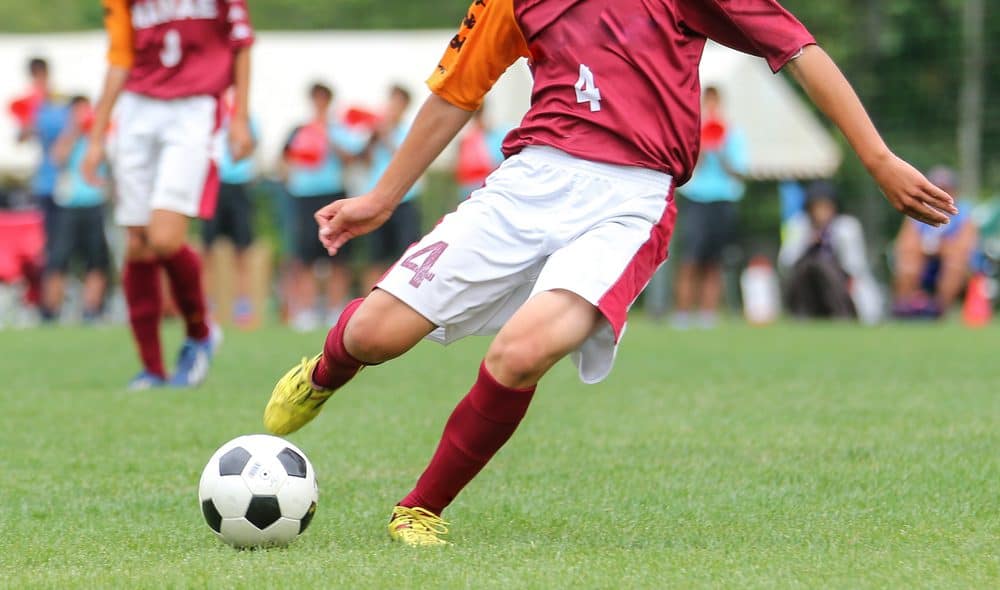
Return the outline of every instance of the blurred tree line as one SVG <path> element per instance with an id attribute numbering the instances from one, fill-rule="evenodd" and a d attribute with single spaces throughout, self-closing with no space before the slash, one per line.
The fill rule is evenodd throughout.
<path id="1" fill-rule="evenodd" d="M 993 0 L 840 0 L 832 3 L 813 0 L 786 0 L 782 2 L 812 30 L 820 42 L 837 60 L 858 89 L 877 124 L 895 150 L 924 169 L 938 162 L 958 166 L 961 113 L 969 114 L 970 94 L 963 91 L 965 65 L 977 66 L 982 83 L 981 146 L 982 195 L 1000 193 L 1000 73 L 1000 52 L 989 44 L 1000 37 L 1000 9 Z M 458 24 L 471 0 L 437 0 L 433 2 L 414 2 L 406 0 L 248 0 L 258 29 L 382 29 L 449 28 Z M 101 27 L 101 9 L 98 0 L 47 0 L 43 3 L 21 4 L 11 0 L 0 3 L 0 31 L 33 32 L 91 29 Z M 838 178 L 848 208 L 866 220 L 872 234 L 889 236 L 899 219 L 874 197 L 875 189 L 855 159 L 848 157 Z M 761 199 L 749 212 L 748 223 L 760 233 L 770 233 L 777 207 L 775 199 Z M 981 45 L 978 49 L 982 63 L 970 62 L 969 30 L 970 24 L 979 24 Z M 774 195 L 774 186 L 767 183 L 753 188 L 750 195 Z M 983 14 L 968 11 L 975 4 Z M 968 120 L 964 143 L 969 141 Z"/>

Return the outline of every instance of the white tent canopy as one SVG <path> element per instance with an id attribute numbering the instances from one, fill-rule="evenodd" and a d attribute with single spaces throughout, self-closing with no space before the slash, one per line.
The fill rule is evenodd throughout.
<path id="1" fill-rule="evenodd" d="M 359 105 L 377 109 L 384 99 L 387 85 L 398 82 L 413 90 L 417 105 L 427 93 L 423 81 L 436 65 L 453 31 L 399 32 L 395 31 L 369 32 L 329 31 L 325 32 L 261 32 L 254 52 L 252 109 L 261 126 L 260 164 L 267 170 L 276 160 L 289 130 L 308 116 L 307 89 L 313 81 L 323 81 L 335 87 L 339 107 Z M 709 44 L 701 72 L 705 82 L 719 86 L 727 96 L 727 110 L 734 124 L 743 130 L 751 147 L 751 175 L 759 178 L 818 177 L 831 175 L 840 163 L 840 154 L 836 144 L 781 76 L 772 76 L 763 61 Z M 35 54 L 50 60 L 54 88 L 63 93 L 95 96 L 99 91 L 105 66 L 105 37 L 101 32 L 46 35 L 0 35 L 0 108 L 0 173 L 27 174 L 38 157 L 33 147 L 15 144 L 15 122 L 6 113 L 6 104 L 26 91 L 25 64 Z M 528 108 L 531 79 L 526 65 L 522 60 L 503 77 L 489 98 L 488 109 L 493 120 L 513 127 Z M 446 154 L 438 164 L 447 166 L 450 154 Z"/>

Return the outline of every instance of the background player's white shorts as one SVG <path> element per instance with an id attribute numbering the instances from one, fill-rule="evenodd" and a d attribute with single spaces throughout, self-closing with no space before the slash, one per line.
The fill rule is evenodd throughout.
<path id="1" fill-rule="evenodd" d="M 218 177 L 213 156 L 213 140 L 219 125 L 219 106 L 216 97 L 199 96 L 170 100 L 155 99 L 125 91 L 121 97 L 115 112 L 115 131 L 109 157 L 115 182 L 117 199 L 115 217 L 117 224 L 125 226 L 146 226 L 153 209 L 173 211 L 191 217 L 211 217 L 217 199 Z"/>
<path id="2" fill-rule="evenodd" d="M 560 289 L 575 293 L 599 308 L 606 320 L 572 357 L 585 383 L 601 382 L 610 372 L 629 308 L 665 258 L 676 215 L 671 176 L 656 171 L 584 161 L 552 148 L 530 147 L 505 161 L 472 196 L 417 244 L 411 247 L 378 285 L 440 327 L 429 338 L 446 344 L 472 334 L 495 334 L 527 299 L 537 293 Z"/>

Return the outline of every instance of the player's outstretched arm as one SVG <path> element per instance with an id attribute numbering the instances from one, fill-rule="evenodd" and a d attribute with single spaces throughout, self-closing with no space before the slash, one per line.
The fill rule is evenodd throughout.
<path id="1" fill-rule="evenodd" d="M 804 48 L 802 55 L 790 62 L 788 68 L 813 101 L 840 129 L 869 172 L 879 185 L 889 202 L 899 211 L 915 219 L 936 226 L 949 223 L 949 216 L 958 212 L 953 199 L 945 192 L 931 183 L 915 168 L 895 155 L 882 139 L 853 89 L 837 66 L 824 50 L 814 44 Z"/>
<path id="2" fill-rule="evenodd" d="M 120 66 L 110 65 L 106 74 L 102 91 L 95 108 L 94 119 L 90 134 L 87 148 L 81 168 L 82 175 L 87 182 L 93 185 L 101 184 L 97 172 L 105 156 L 105 148 L 106 134 L 110 124 L 113 108 L 127 81 L 129 69 Z"/>
<path id="3" fill-rule="evenodd" d="M 383 224 L 390 216 L 404 196 L 472 116 L 471 112 L 454 105 L 433 93 L 422 106 L 408 134 L 386 170 L 372 191 L 362 196 L 339 200 L 319 210 L 315 216 L 320 228 L 320 239 L 332 257 L 350 239 L 369 233 Z"/>

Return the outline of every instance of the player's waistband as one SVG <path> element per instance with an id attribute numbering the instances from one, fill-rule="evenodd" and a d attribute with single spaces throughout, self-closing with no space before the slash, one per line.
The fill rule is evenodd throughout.
<path id="1" fill-rule="evenodd" d="M 669 190 L 673 182 L 673 177 L 669 174 L 645 168 L 599 162 L 583 159 L 572 155 L 553 147 L 536 145 L 526 147 L 519 153 L 537 161 L 542 161 L 558 166 L 577 170 L 604 177 L 631 182 L 641 182 L 664 187 L 665 191 Z"/>

